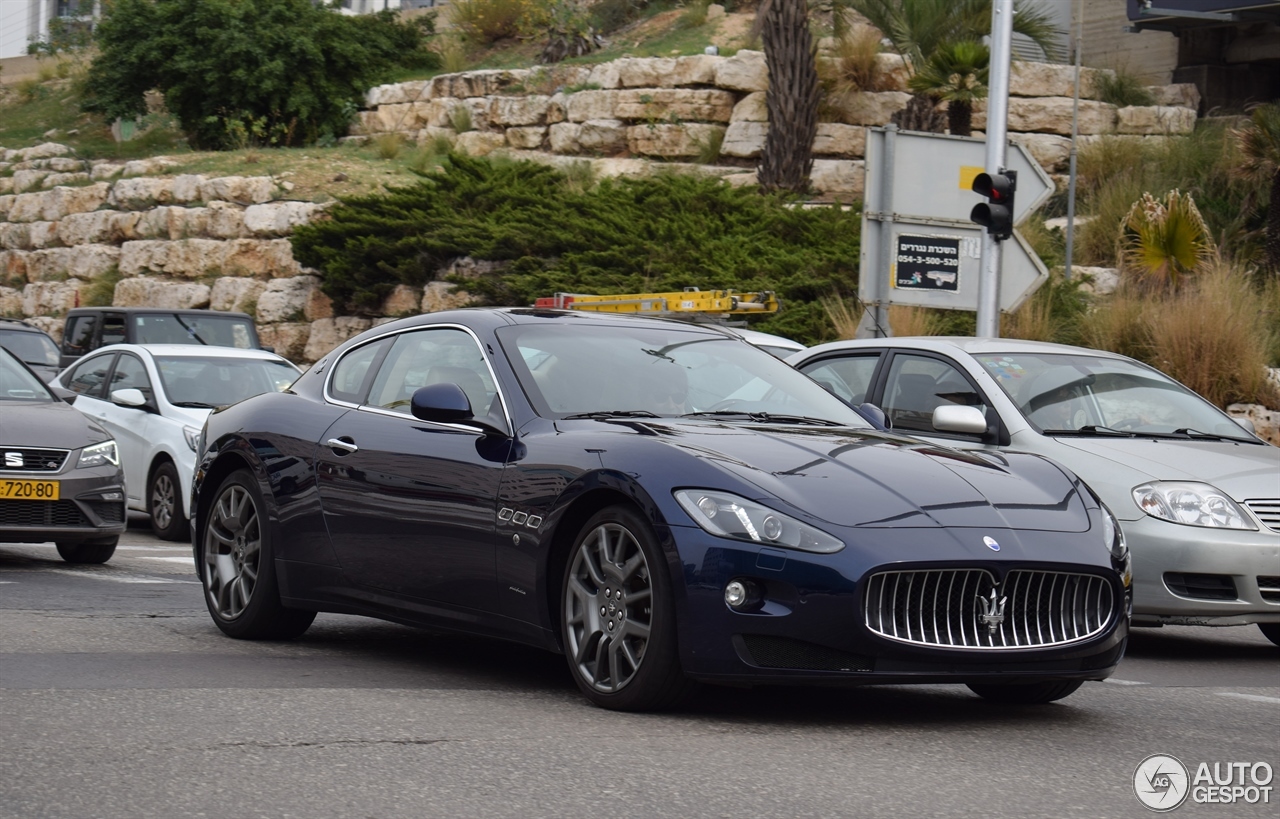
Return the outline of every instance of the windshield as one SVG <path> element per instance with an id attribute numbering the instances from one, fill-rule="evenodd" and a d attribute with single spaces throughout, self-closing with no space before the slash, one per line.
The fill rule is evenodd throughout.
<path id="1" fill-rule="evenodd" d="M 43 382 L 20 364 L 15 359 L 8 351 L 0 347 L 0 401 L 58 401 L 46 387 Z"/>
<path id="2" fill-rule="evenodd" d="M 144 314 L 134 316 L 136 343 L 190 344 L 253 349 L 257 348 L 252 322 L 241 317 L 174 313 L 170 314 Z"/>
<path id="3" fill-rule="evenodd" d="M 779 359 L 741 340 L 678 327 L 654 327 L 547 324 L 504 328 L 497 332 L 527 395 L 541 415 L 557 417 L 599 413 L 622 413 L 668 417 L 705 413 L 724 413 L 726 418 L 737 416 L 745 420 L 768 420 L 765 415 L 810 418 L 861 428 L 870 426 L 855 411 Z"/>
<path id="4" fill-rule="evenodd" d="M 1197 432 L 1248 440 L 1246 432 L 1230 418 L 1201 397 L 1156 370 L 1134 362 L 1086 355 L 1016 354 L 974 356 L 1016 404 L 1027 419 L 1045 434 L 1101 429 L 1139 433 L 1162 434 Z"/>
<path id="5" fill-rule="evenodd" d="M 176 357 L 156 357 L 155 361 L 167 401 L 177 406 L 202 407 L 217 407 L 231 404 L 259 394 L 287 389 L 299 375 L 299 371 L 289 363 L 278 360 L 262 359 L 184 356 Z"/>
<path id="6" fill-rule="evenodd" d="M 42 366 L 57 366 L 59 362 L 59 350 L 52 340 L 44 333 L 5 331 L 0 328 L 0 345 L 10 351 L 18 358 L 28 364 Z"/>

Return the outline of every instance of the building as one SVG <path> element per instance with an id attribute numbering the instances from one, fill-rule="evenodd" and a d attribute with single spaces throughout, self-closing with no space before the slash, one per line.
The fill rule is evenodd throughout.
<path id="1" fill-rule="evenodd" d="M 27 55 L 30 44 L 48 37 L 50 23 L 55 17 L 89 26 L 100 12 L 101 0 L 0 0 L 0 59 Z"/>

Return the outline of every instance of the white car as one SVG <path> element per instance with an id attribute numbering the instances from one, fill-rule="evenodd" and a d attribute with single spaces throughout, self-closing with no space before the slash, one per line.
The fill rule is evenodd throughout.
<path id="1" fill-rule="evenodd" d="M 1113 353 L 1055 344 L 1005 339 L 919 337 L 857 340 L 819 345 L 787 358 L 788 362 L 855 407 L 867 401 L 883 410 L 895 431 L 957 448 L 1028 451 L 1056 460 L 1083 478 L 1118 519 L 1132 555 L 1134 583 L 1133 625 L 1182 624 L 1222 626 L 1256 623 L 1269 639 L 1280 645 L 1280 452 L 1195 393 L 1151 367 Z"/>
<path id="2" fill-rule="evenodd" d="M 784 359 L 806 349 L 805 345 L 788 338 L 745 328 L 727 327 L 730 331 L 735 333 L 754 346 L 764 350 L 778 358 Z"/>
<path id="3" fill-rule="evenodd" d="M 198 438 L 209 411 L 261 393 L 287 389 L 301 372 L 292 363 L 277 355 L 264 351 L 209 346 L 120 344 L 103 347 L 73 364 L 50 383 L 77 393 L 74 407 L 103 425 L 118 443 L 125 477 L 128 508 L 149 514 L 155 534 L 170 541 L 188 538 L 186 499 L 190 497 Z"/>

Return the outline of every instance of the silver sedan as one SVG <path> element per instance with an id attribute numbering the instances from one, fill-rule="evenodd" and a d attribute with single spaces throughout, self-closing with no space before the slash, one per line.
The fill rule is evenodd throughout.
<path id="1" fill-rule="evenodd" d="M 1132 554 L 1135 589 L 1133 620 L 1135 626 L 1175 624 L 1228 626 L 1256 623 L 1268 638 L 1280 646 L 1280 452 L 1192 391 L 1153 368 L 1116 354 L 1069 346 L 1005 339 L 923 337 L 857 340 L 820 345 L 789 357 L 787 361 L 854 406 L 869 402 L 881 408 L 896 431 L 960 448 L 1025 451 L 1047 456 L 1075 472 L 1090 485 L 1119 520 Z"/>

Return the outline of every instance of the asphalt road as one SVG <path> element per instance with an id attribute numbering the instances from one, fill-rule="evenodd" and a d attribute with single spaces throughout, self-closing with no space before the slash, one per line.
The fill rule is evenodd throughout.
<path id="1" fill-rule="evenodd" d="M 994 706 L 957 686 L 889 687 L 846 690 L 710 689 L 682 714 L 621 715 L 590 707 L 577 693 L 561 658 L 519 646 L 438 634 L 357 618 L 322 614 L 303 639 L 290 643 L 242 643 L 222 637 L 205 612 L 187 546 L 164 543 L 135 527 L 106 566 L 76 567 L 61 562 L 51 545 L 0 545 L 0 817 L 703 817 L 1054 817 L 1148 816 L 1132 791 L 1135 768 L 1150 754 L 1172 754 L 1195 771 L 1199 763 L 1267 762 L 1275 771 L 1270 804 L 1183 804 L 1178 816 L 1280 816 L 1280 652 L 1254 628 L 1138 630 L 1116 679 L 1087 685 L 1061 703 L 1035 707 Z"/>

